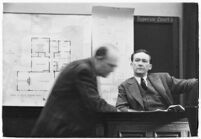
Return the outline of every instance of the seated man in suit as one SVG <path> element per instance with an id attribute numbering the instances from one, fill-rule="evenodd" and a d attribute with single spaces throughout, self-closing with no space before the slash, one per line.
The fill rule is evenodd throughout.
<path id="1" fill-rule="evenodd" d="M 133 68 L 134 73 L 134 77 L 132 77 L 123 82 L 119 87 L 118 97 L 117 100 L 116 107 L 120 109 L 122 111 L 157 111 L 155 110 L 164 111 L 171 110 L 178 111 L 182 111 L 184 110 L 182 106 L 180 105 L 174 105 L 174 101 L 173 97 L 174 93 L 191 93 L 193 88 L 197 86 L 199 80 L 195 79 L 178 79 L 172 76 L 171 76 L 167 73 L 150 73 L 149 75 L 148 71 L 152 69 L 152 64 L 150 63 L 151 57 L 148 51 L 147 51 L 143 49 L 140 49 L 134 52 L 131 56 L 131 65 Z M 199 93 L 197 88 L 195 93 Z"/>

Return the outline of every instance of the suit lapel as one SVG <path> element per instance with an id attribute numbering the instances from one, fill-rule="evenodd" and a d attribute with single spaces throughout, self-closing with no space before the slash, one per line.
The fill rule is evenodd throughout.
<path id="1" fill-rule="evenodd" d="M 129 92 L 132 96 L 132 97 L 138 101 L 140 105 L 144 108 L 143 102 L 139 87 L 137 82 L 135 78 L 131 78 L 128 82 L 129 84 L 128 88 Z"/>
<path id="2" fill-rule="evenodd" d="M 169 105 L 171 104 L 171 102 L 170 98 L 166 95 L 166 90 L 163 84 L 161 79 L 155 76 L 151 75 L 149 75 L 148 78 L 150 81 L 150 82 L 157 92 L 166 100 Z"/>

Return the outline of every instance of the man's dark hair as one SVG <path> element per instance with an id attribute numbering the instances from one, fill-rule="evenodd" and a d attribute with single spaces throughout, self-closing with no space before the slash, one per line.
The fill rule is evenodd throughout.
<path id="1" fill-rule="evenodd" d="M 102 46 L 98 48 L 95 53 L 95 57 L 99 59 L 104 59 L 107 55 L 107 53 L 108 49 L 106 47 Z"/>
<path id="2" fill-rule="evenodd" d="M 135 52 L 131 54 L 131 62 L 133 62 L 133 56 L 137 53 L 141 53 L 142 52 L 150 56 L 150 60 L 151 60 L 151 56 L 150 52 L 144 49 L 139 49 L 135 51 L 133 51 Z"/>

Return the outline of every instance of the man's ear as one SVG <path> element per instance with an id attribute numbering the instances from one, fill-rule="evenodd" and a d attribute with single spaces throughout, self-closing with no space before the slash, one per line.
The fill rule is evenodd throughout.
<path id="1" fill-rule="evenodd" d="M 102 60 L 106 57 L 102 56 L 96 56 L 95 58 L 98 60 Z"/>
<path id="2" fill-rule="evenodd" d="M 149 66 L 149 70 L 153 69 L 152 68 L 152 64 L 148 64 L 151 66 Z"/>

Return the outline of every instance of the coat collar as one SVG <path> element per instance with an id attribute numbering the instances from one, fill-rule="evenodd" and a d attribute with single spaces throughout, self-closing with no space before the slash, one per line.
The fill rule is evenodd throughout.
<path id="1" fill-rule="evenodd" d="M 133 77 L 129 79 L 127 80 L 129 81 L 127 81 L 129 85 L 128 86 L 129 93 L 131 94 L 133 98 L 137 100 L 140 105 L 144 108 L 143 100 L 141 95 L 137 80 Z"/>
<path id="2" fill-rule="evenodd" d="M 171 102 L 174 100 L 171 100 L 171 98 L 167 96 L 166 91 L 166 90 L 161 79 L 157 76 L 153 74 L 149 74 L 147 77 L 147 78 L 155 89 L 166 101 L 169 105 L 173 104 Z M 127 80 L 129 81 L 127 81 L 129 85 L 128 88 L 129 92 L 133 97 L 134 98 L 138 101 L 141 106 L 144 107 L 143 103 L 142 98 L 139 87 L 137 80 L 133 77 L 129 79 Z"/>
<path id="3" fill-rule="evenodd" d="M 91 68 L 93 74 L 97 76 L 96 73 L 95 67 L 95 63 L 93 58 L 89 58 L 84 60 L 88 62 L 86 63 L 89 63 L 89 65 Z"/>
<path id="4" fill-rule="evenodd" d="M 132 78 L 129 78 L 127 82 L 129 83 L 127 84 L 133 84 L 137 83 L 136 79 L 134 77 L 130 77 Z"/>

